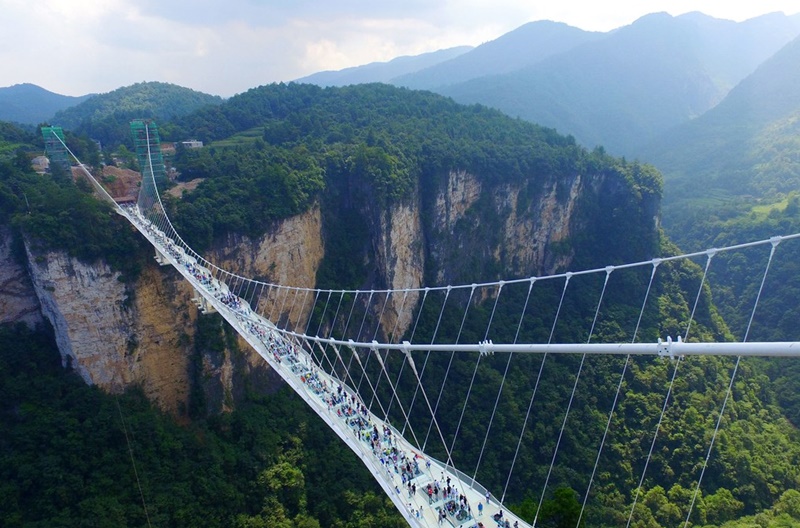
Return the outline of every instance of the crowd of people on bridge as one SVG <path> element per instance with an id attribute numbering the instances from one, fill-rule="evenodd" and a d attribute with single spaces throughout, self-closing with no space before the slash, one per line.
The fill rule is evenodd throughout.
<path id="1" fill-rule="evenodd" d="M 279 334 L 262 319 L 249 310 L 246 302 L 228 290 L 224 283 L 214 280 L 212 275 L 139 213 L 135 205 L 128 212 L 177 262 L 181 264 L 205 290 L 234 312 L 241 327 L 263 344 L 278 368 L 287 368 L 306 389 L 323 402 L 328 411 L 344 422 L 356 439 L 366 445 L 379 466 L 385 469 L 387 477 L 397 495 L 404 493 L 414 501 L 406 503 L 410 514 L 418 518 L 425 516 L 424 508 L 428 508 L 441 525 L 447 522 L 455 527 L 483 528 L 483 523 L 475 520 L 467 496 L 461 493 L 451 478 L 442 472 L 441 480 L 433 478 L 430 461 L 421 454 L 404 448 L 398 436 L 388 424 L 375 418 L 356 393 L 319 368 L 315 358 Z M 501 512 L 492 516 L 500 528 L 511 528 Z M 420 460 L 425 460 L 425 471 L 420 466 Z M 483 503 L 478 506 L 479 516 L 483 511 Z"/>

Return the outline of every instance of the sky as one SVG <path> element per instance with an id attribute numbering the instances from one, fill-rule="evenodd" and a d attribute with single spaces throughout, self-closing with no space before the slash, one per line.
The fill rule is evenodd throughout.
<path id="1" fill-rule="evenodd" d="M 778 10 L 790 15 L 800 12 L 798 0 L 725 1 L 721 0 L 552 0 L 393 0 L 201 0 L 0 0 L 0 87 L 29 82 L 63 95 L 102 93 L 143 81 L 167 82 L 226 97 L 272 82 L 287 82 L 322 70 L 334 70 L 462 45 L 478 46 L 533 20 L 553 20 L 590 31 L 607 31 L 629 24 L 648 13 L 667 12 L 674 16 L 693 11 L 738 22 Z"/>

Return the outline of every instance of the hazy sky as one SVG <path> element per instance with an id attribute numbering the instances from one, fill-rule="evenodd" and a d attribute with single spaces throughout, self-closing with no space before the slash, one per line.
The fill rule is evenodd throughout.
<path id="1" fill-rule="evenodd" d="M 460 45 L 480 45 L 527 22 L 546 19 L 563 22 L 586 30 L 605 31 L 629 24 L 645 14 L 662 11 L 677 15 L 696 10 L 715 17 L 740 21 L 773 11 L 795 14 L 800 10 L 797 0 L 732 1 L 728 0 L 556 0 L 547 2 L 537 0 L 355 0 L 0 0 L 0 87 L 29 82 L 61 94 L 74 95 L 105 92 L 140 81 L 163 81 L 226 97 L 263 84 L 294 79 L 319 71 L 337 69 Z"/>

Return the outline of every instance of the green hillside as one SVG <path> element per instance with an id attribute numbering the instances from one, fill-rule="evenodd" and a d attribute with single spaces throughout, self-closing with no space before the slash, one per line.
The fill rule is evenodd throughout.
<path id="1" fill-rule="evenodd" d="M 26 83 L 0 88 L 0 120 L 29 125 L 36 125 L 44 122 L 51 118 L 55 113 L 65 109 L 80 104 L 94 95 L 88 95 L 77 97 L 61 95 L 49 91 L 36 85 Z"/>
<path id="2" fill-rule="evenodd" d="M 158 82 L 144 82 L 120 88 L 104 94 L 99 94 L 80 104 L 59 112 L 52 116 L 51 123 L 101 141 L 104 147 L 114 148 L 119 145 L 129 143 L 129 122 L 134 119 L 144 118 L 164 122 L 192 112 L 202 107 L 221 104 L 222 98 L 171 84 Z"/>

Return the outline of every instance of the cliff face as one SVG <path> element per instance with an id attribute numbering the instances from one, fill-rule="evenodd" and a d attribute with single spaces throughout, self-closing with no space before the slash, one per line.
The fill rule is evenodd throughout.
<path id="1" fill-rule="evenodd" d="M 575 220 L 574 213 L 578 198 L 588 192 L 581 176 L 576 174 L 568 181 L 553 180 L 538 182 L 502 183 L 489 188 L 473 175 L 463 172 L 451 172 L 435 197 L 435 203 L 431 215 L 429 251 L 433 265 L 432 271 L 437 284 L 445 284 L 459 279 L 464 282 L 477 279 L 480 275 L 468 277 L 470 273 L 486 268 L 488 262 L 498 263 L 506 277 L 550 273 L 569 264 L 571 255 L 552 252 L 550 244 L 567 239 L 575 229 L 582 228 Z M 476 269 L 470 270 L 463 265 L 465 257 Z"/>
<path id="2" fill-rule="evenodd" d="M 120 274 L 113 271 L 103 262 L 85 264 L 61 252 L 34 254 L 28 250 L 30 277 L 44 317 L 51 323 L 64 364 L 76 370 L 87 383 L 97 385 L 112 392 L 119 392 L 131 385 L 140 385 L 148 396 L 166 410 L 176 412 L 187 403 L 188 393 L 187 377 L 195 312 L 189 301 L 190 291 L 186 285 L 151 267 L 146 269 L 136 283 L 129 287 L 117 280 Z"/>
<path id="3" fill-rule="evenodd" d="M 245 236 L 229 235 L 223 244 L 217 246 L 212 252 L 210 259 L 224 269 L 233 270 L 243 276 L 260 280 L 270 283 L 310 288 L 315 285 L 317 271 L 324 255 L 321 212 L 318 205 L 306 212 L 277 223 L 272 230 L 259 239 L 253 240 Z M 306 323 L 308 307 L 314 300 L 302 297 L 285 299 L 286 292 L 275 289 L 264 288 L 257 294 L 260 300 L 258 308 L 275 303 L 283 304 L 284 309 L 280 317 L 291 318 L 293 325 L 302 326 Z"/>
<path id="4" fill-rule="evenodd" d="M 0 324 L 12 323 L 23 323 L 33 327 L 43 322 L 40 306 L 27 271 L 24 266 L 20 264 L 13 254 L 13 239 L 9 229 L 0 226 Z"/>
<path id="5" fill-rule="evenodd" d="M 116 392 L 136 384 L 165 410 L 180 416 L 195 406 L 200 393 L 208 411 L 223 411 L 235 405 L 247 382 L 256 379 L 259 390 L 268 390 L 278 382 L 257 355 L 238 352 L 247 348 L 245 341 L 216 340 L 223 344 L 214 346 L 195 334 L 207 324 L 199 324 L 190 287 L 173 268 L 148 265 L 133 284 L 123 284 L 105 262 L 85 264 L 60 252 L 37 253 L 27 248 L 28 270 L 13 262 L 9 233 L 0 233 L 0 285 L 0 316 L 3 321 L 34 321 L 43 316 L 52 324 L 65 365 L 70 365 L 88 382 Z M 629 191 L 619 184 L 607 185 L 603 176 L 588 177 L 577 174 L 567 178 L 516 182 L 487 182 L 465 171 L 452 171 L 419 185 L 411 196 L 382 208 L 377 200 L 356 200 L 345 191 L 337 194 L 356 207 L 358 220 L 365 228 L 361 253 L 347 254 L 356 266 L 366 267 L 364 289 L 404 289 L 551 273 L 570 266 L 574 253 L 565 242 L 587 227 L 586 217 L 579 214 L 581 204 L 612 200 L 615 193 L 628 197 Z M 256 240 L 231 234 L 210 252 L 209 258 L 224 268 L 265 282 L 310 288 L 316 285 L 318 274 L 334 244 L 350 236 L 345 225 L 326 226 L 326 218 L 333 218 L 344 203 L 322 200 L 328 214 L 319 204 L 303 214 L 276 223 L 268 233 Z M 259 307 L 274 307 L 266 313 L 277 322 L 304 328 L 314 299 L 305 293 L 288 294 L 286 289 L 258 286 Z M 412 324 L 409 307 L 419 301 L 418 294 L 391 296 L 380 321 L 383 332 L 401 334 Z M 222 322 L 210 331 L 222 334 Z M 330 234 L 338 228 L 340 239 Z M 362 188 L 351 192 L 369 194 Z"/>

